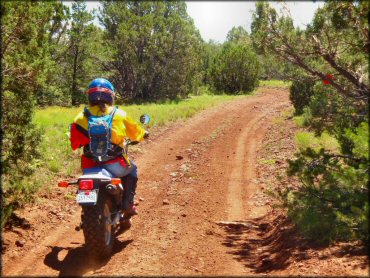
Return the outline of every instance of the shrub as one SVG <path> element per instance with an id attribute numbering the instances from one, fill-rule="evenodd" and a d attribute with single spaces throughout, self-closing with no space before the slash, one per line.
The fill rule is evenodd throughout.
<path id="1" fill-rule="evenodd" d="M 47 22 L 51 21 L 54 8 L 53 4 L 40 2 L 31 2 L 17 3 L 4 0 L 1 4 L 2 18 L 2 41 L 6 42 L 2 48 L 2 63 L 7 66 L 2 67 L 2 100 L 1 107 L 2 113 L 1 130 L 2 148 L 1 152 L 2 158 L 1 164 L 2 178 L 1 197 L 2 227 L 14 209 L 20 207 L 33 196 L 33 192 L 36 187 L 28 182 L 28 178 L 38 166 L 40 155 L 38 147 L 43 132 L 32 123 L 35 100 L 35 93 L 40 84 L 44 70 L 42 66 L 45 62 L 41 45 L 46 41 L 45 28 Z"/>
<path id="2" fill-rule="evenodd" d="M 368 124 L 364 121 L 356 130 L 346 129 L 344 135 L 353 145 L 351 154 L 345 155 L 339 153 L 339 146 L 333 143 L 335 139 L 324 133 L 318 138 L 311 138 L 315 146 L 309 144 L 301 139 L 301 144 L 307 144 L 308 147 L 297 154 L 297 159 L 289 162 L 289 174 L 298 176 L 302 182 L 303 186 L 294 191 L 286 189 L 279 193 L 288 210 L 289 215 L 305 235 L 322 242 L 327 243 L 333 240 L 348 240 L 357 239 L 368 240 L 368 224 L 369 202 L 368 196 L 369 188 L 369 179 L 368 174 L 369 168 L 368 155 L 369 151 L 368 134 Z M 333 145 L 330 151 L 326 150 L 327 145 Z M 318 150 L 317 145 L 324 146 Z"/>
<path id="3" fill-rule="evenodd" d="M 295 115 L 299 115 L 303 114 L 303 111 L 304 107 L 308 106 L 310 102 L 310 99 L 313 94 L 314 82 L 310 79 L 307 78 L 301 81 L 293 81 L 291 86 L 290 89 L 290 93 L 289 97 L 295 109 Z"/>
<path id="4" fill-rule="evenodd" d="M 246 45 L 229 42 L 224 45 L 222 50 L 216 57 L 210 68 L 210 72 L 212 83 L 216 90 L 225 92 L 229 94 L 237 94 L 241 92 L 250 92 L 258 86 L 261 68 L 256 55 L 250 46 Z"/>

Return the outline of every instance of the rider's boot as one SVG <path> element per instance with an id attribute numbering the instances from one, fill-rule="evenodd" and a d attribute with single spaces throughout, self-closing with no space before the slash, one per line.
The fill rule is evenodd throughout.
<path id="1" fill-rule="evenodd" d="M 138 212 L 134 204 L 134 198 L 136 190 L 138 178 L 132 175 L 128 175 L 124 177 L 123 181 L 124 191 L 123 197 L 122 208 L 126 219 L 127 218 L 132 218 L 130 217 L 138 214 Z"/>

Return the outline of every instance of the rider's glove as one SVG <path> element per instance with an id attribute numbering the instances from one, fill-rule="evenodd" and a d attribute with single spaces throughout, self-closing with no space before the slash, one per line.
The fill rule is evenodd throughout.
<path id="1" fill-rule="evenodd" d="M 143 137 L 145 139 L 147 139 L 149 136 L 149 132 L 147 131 L 145 131 L 145 133 Z"/>

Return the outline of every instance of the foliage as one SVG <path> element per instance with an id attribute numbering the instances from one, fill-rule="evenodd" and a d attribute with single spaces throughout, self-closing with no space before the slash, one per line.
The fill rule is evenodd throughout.
<path id="1" fill-rule="evenodd" d="M 267 53 L 263 53 L 265 54 L 258 54 L 257 56 L 261 66 L 261 79 L 264 80 L 278 79 L 281 80 L 288 80 L 290 79 L 286 76 L 291 72 L 291 67 L 286 63 L 280 59 L 279 58 Z"/>
<path id="2" fill-rule="evenodd" d="M 153 100 L 163 98 L 173 98 L 186 96 L 195 89 L 195 86 L 199 85 L 200 75 L 200 49 L 201 38 L 192 21 L 186 11 L 186 3 L 177 1 L 163 2 L 143 2 L 127 1 L 123 2 L 103 1 L 100 20 L 106 30 L 104 42 L 107 50 L 111 52 L 111 59 L 104 64 L 105 69 L 111 72 L 111 79 L 123 98 L 130 99 Z"/>
<path id="3" fill-rule="evenodd" d="M 84 102 L 86 98 L 83 93 L 91 81 L 98 76 L 102 76 L 102 70 L 99 62 L 103 59 L 104 55 L 102 53 L 102 30 L 91 23 L 95 16 L 86 10 L 86 3 L 82 1 L 77 1 L 72 4 L 71 27 L 68 31 L 68 49 L 66 54 L 67 66 L 66 73 L 68 77 L 66 86 L 70 91 L 72 105 L 77 105 Z"/>
<path id="4" fill-rule="evenodd" d="M 312 24 L 304 31 L 294 27 L 291 17 L 285 16 L 278 16 L 275 10 L 269 7 L 267 3 L 257 3 L 257 10 L 263 9 L 262 17 L 258 17 L 258 24 L 254 31 L 254 44 L 264 52 L 270 52 L 298 66 L 306 74 L 317 80 L 326 79 L 326 74 L 330 73 L 334 74 L 334 78 L 331 82 L 331 86 L 340 94 L 344 96 L 360 102 L 367 99 L 367 92 L 369 91 L 367 74 L 368 68 L 367 62 L 369 46 L 368 22 L 362 16 L 368 13 L 368 5 L 361 1 L 357 6 L 354 2 L 341 3 L 330 0 L 324 7 L 318 10 Z M 339 28 L 336 20 L 339 15 L 348 19 L 347 28 Z M 304 78 L 304 76 L 293 74 L 290 79 Z M 366 107 L 362 107 L 361 112 L 366 111 Z"/>
<path id="5" fill-rule="evenodd" d="M 204 42 L 203 45 L 203 49 L 201 58 L 202 64 L 201 70 L 202 72 L 202 83 L 208 85 L 212 85 L 212 79 L 210 71 L 211 66 L 214 62 L 217 55 L 221 52 L 222 48 L 222 44 L 216 42 L 212 40 L 208 41 L 210 42 Z"/>
<path id="6" fill-rule="evenodd" d="M 279 193 L 287 208 L 289 215 L 305 234 L 320 241 L 329 242 L 335 240 L 368 239 L 368 198 L 369 182 L 368 178 L 369 166 L 368 153 L 368 106 L 369 90 L 368 69 L 369 39 L 367 15 L 368 11 L 368 3 L 350 1 L 346 2 L 328 1 L 322 8 L 318 9 L 311 24 L 304 31 L 294 27 L 292 20 L 288 15 L 280 15 L 265 2 L 256 4 L 256 11 L 252 25 L 252 43 L 262 54 L 269 53 L 296 66 L 296 70 L 290 72 L 290 80 L 293 80 L 290 97 L 296 109 L 296 114 L 302 114 L 300 120 L 315 133 L 301 133 L 296 136 L 301 149 L 296 159 L 290 162 L 289 174 L 299 176 L 303 185 L 298 189 L 286 189 Z M 327 78 L 327 74 L 334 76 L 328 85 L 321 81 Z"/>
<path id="7" fill-rule="evenodd" d="M 314 150 L 310 147 L 306 148 L 300 153 L 295 161 L 290 161 L 289 175 L 299 175 L 304 186 L 300 190 L 292 191 L 286 190 L 280 194 L 289 210 L 289 214 L 298 225 L 307 235 L 324 242 L 329 242 L 336 239 L 343 240 L 357 239 L 368 240 L 368 224 L 369 202 L 368 197 L 369 185 L 368 174 L 369 170 L 368 155 L 369 151 L 368 140 L 368 123 L 363 123 L 353 132 L 348 129 L 346 135 L 354 144 L 354 156 L 344 155 L 322 148 Z"/>
<path id="8" fill-rule="evenodd" d="M 226 42 L 223 46 L 222 50 L 215 58 L 213 63 L 210 68 L 210 74 L 212 79 L 212 83 L 216 90 L 225 92 L 231 94 L 237 94 L 243 92 L 250 92 L 258 86 L 260 70 L 259 61 L 249 45 L 230 42 Z"/>
<path id="9" fill-rule="evenodd" d="M 43 33 L 39 35 L 36 39 L 38 43 L 37 49 L 40 53 L 40 58 L 43 62 L 38 64 L 38 71 L 36 76 L 37 82 L 35 95 L 38 106 L 48 105 L 52 103 L 63 103 L 65 99 L 64 72 L 66 44 L 65 43 L 67 33 L 68 21 L 70 16 L 68 8 L 61 3 L 56 1 L 50 1 L 44 4 L 44 11 L 41 12 L 40 16 L 45 17 L 45 21 L 39 26 Z M 39 20 L 37 24 L 40 24 Z"/>
<path id="10" fill-rule="evenodd" d="M 76 7 L 83 7 L 82 2 L 73 3 L 72 27 L 68 30 L 70 16 L 69 9 L 60 2 L 56 1 L 38 2 L 33 1 L 19 2 L 6 1 L 1 5 L 2 17 L 2 78 L 3 91 L 2 112 L 2 130 L 7 132 L 2 132 L 2 178 L 3 184 L 2 226 L 14 210 L 22 206 L 33 199 L 41 183 L 29 178 L 42 163 L 45 154 L 51 150 L 40 148 L 39 144 L 42 139 L 42 130 L 32 122 L 35 105 L 41 106 L 53 104 L 68 104 L 70 100 L 70 72 L 73 67 L 68 55 L 73 47 L 69 47 L 74 38 L 81 39 L 91 47 L 93 38 L 88 39 L 91 35 L 85 35 L 85 30 L 75 28 L 83 16 L 92 19 L 82 8 L 76 13 Z M 87 71 L 82 70 L 90 65 L 86 59 L 78 65 L 79 72 L 84 78 L 88 77 Z M 80 49 L 80 59 L 84 53 L 85 49 Z"/>
<path id="11" fill-rule="evenodd" d="M 237 26 L 239 27 L 233 27 L 228 33 L 226 39 L 227 42 L 232 42 L 241 44 L 245 44 L 250 45 L 251 43 L 251 41 L 248 32 L 241 26 Z"/>
<path id="12" fill-rule="evenodd" d="M 299 115 L 303 113 L 303 108 L 308 106 L 310 102 L 313 92 L 314 82 L 310 79 L 307 78 L 306 80 L 297 80 L 293 81 L 291 86 L 290 89 L 290 96 L 289 94 L 290 99 L 295 109 L 295 115 Z"/>
<path id="13" fill-rule="evenodd" d="M 267 2 L 260 2 L 256 4 L 256 11 L 252 14 L 251 33 L 251 42 L 253 49 L 257 55 L 261 65 L 261 79 L 266 80 L 274 79 L 285 80 L 291 80 L 291 76 L 296 73 L 294 67 L 290 64 L 285 62 L 285 60 L 278 56 L 272 54 L 269 49 L 261 46 L 260 42 L 262 37 L 268 34 L 263 34 L 261 30 L 266 23 L 266 19 L 268 16 L 269 7 Z"/>
<path id="14" fill-rule="evenodd" d="M 41 138 L 41 130 L 32 123 L 33 112 L 37 94 L 44 86 L 49 73 L 47 66 L 51 60 L 45 56 L 45 46 L 52 35 L 56 34 L 59 27 L 55 25 L 56 17 L 61 9 L 61 3 L 51 2 L 14 2 L 6 1 L 1 3 L 2 20 L 1 24 L 2 38 L 2 86 L 3 91 L 2 102 L 2 120 L 1 124 L 2 132 L 2 223 L 3 226 L 12 211 L 22 205 L 24 201 L 30 200 L 37 186 L 29 183 L 26 177 L 32 174 L 36 167 L 40 156 L 38 145 Z"/>

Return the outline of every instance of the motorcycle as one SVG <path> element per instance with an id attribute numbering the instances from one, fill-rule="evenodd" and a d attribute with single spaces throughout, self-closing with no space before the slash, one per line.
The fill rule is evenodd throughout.
<path id="1" fill-rule="evenodd" d="M 77 180 L 67 181 L 62 181 L 58 183 L 58 187 L 62 187 L 66 188 L 70 185 L 78 185 L 76 196 L 77 203 L 82 207 L 81 220 L 80 225 L 76 227 L 77 232 L 82 228 L 85 240 L 85 245 L 91 255 L 97 258 L 103 259 L 109 257 L 112 253 L 115 237 L 131 228 L 131 222 L 130 218 L 125 218 L 124 214 L 121 210 L 122 197 L 124 193 L 124 187 L 121 178 L 112 178 L 110 173 L 104 169 L 97 168 L 93 168 L 81 176 Z M 127 155 L 129 145 L 139 144 L 139 142 L 126 139 L 124 149 Z M 150 119 L 149 115 L 143 114 L 140 118 L 140 122 L 145 125 L 149 123 Z"/>

